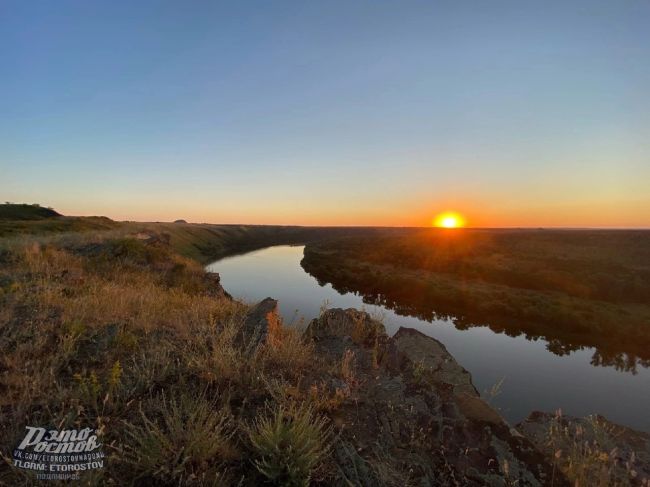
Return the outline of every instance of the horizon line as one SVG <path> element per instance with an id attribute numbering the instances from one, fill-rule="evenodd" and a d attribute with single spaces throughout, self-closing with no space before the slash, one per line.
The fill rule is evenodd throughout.
<path id="1" fill-rule="evenodd" d="M 90 218 L 94 217 L 107 218 L 117 222 L 128 223 L 144 223 L 188 225 L 206 225 L 229 226 L 252 226 L 285 227 L 326 228 L 383 228 L 406 229 L 435 229 L 447 231 L 470 230 L 646 230 L 650 230 L 650 226 L 641 227 L 609 226 L 504 226 L 500 227 L 486 226 L 468 226 L 449 228 L 435 226 L 391 225 L 365 225 L 361 224 L 353 225 L 333 225 L 313 224 L 309 225 L 303 224 L 281 223 L 225 223 L 203 222 L 187 222 L 163 221 L 159 220 L 155 221 L 133 220 L 114 220 L 105 216 L 95 215 L 97 216 L 87 216 Z"/>

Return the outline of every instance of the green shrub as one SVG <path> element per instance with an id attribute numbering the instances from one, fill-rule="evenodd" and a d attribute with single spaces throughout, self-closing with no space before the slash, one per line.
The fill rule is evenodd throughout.
<path id="1" fill-rule="evenodd" d="M 258 419 L 249 431 L 249 437 L 256 454 L 255 466 L 262 475 L 277 485 L 287 486 L 308 486 L 313 472 L 329 449 L 331 429 L 327 424 L 327 419 L 314 413 L 311 407 L 302 406 L 280 406 L 263 417 Z"/>

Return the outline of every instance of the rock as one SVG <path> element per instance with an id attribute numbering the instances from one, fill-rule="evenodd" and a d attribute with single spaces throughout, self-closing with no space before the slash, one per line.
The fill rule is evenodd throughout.
<path id="1" fill-rule="evenodd" d="M 599 470 L 613 464 L 611 478 L 617 478 L 621 485 L 650 485 L 650 434 L 638 431 L 609 421 L 600 415 L 596 415 L 582 418 L 536 411 L 530 414 L 528 418 L 516 426 L 518 430 L 550 458 L 559 451 L 557 461 L 561 466 L 571 453 L 576 443 L 582 447 L 587 443 L 593 454 L 590 464 Z M 549 445 L 549 433 L 552 429 L 558 433 L 553 435 L 554 445 Z M 595 479 L 600 471 L 593 471 Z"/>
<path id="2" fill-rule="evenodd" d="M 402 328 L 391 338 L 387 337 L 384 326 L 366 313 L 351 309 L 332 309 L 311 322 L 305 334 L 313 340 L 316 350 L 331 364 L 343 364 L 352 353 L 355 359 L 348 364 L 354 370 L 339 374 L 349 384 L 345 396 L 334 414 L 336 423 L 342 427 L 341 440 L 334 452 L 341 468 L 341 484 L 360 485 L 376 485 L 384 483 L 388 471 L 396 485 L 497 485 L 548 486 L 553 473 L 552 465 L 528 439 L 512 432 L 510 427 L 495 410 L 482 400 L 472 383 L 470 374 L 459 365 L 440 342 L 412 329 Z M 555 487 L 566 485 L 566 478 L 556 471 L 554 481 Z"/>
<path id="3" fill-rule="evenodd" d="M 401 327 L 391 340 L 395 345 L 401 360 L 408 360 L 416 370 L 423 372 L 434 382 L 448 384 L 452 386 L 455 394 L 463 393 L 476 397 L 480 395 L 473 385 L 470 373 L 457 363 L 441 342 L 414 329 Z"/>
<path id="4" fill-rule="evenodd" d="M 270 336 L 277 335 L 281 325 L 281 318 L 278 311 L 278 304 L 277 300 L 267 297 L 252 308 L 247 314 L 244 322 L 243 333 L 244 340 L 250 340 L 251 347 L 254 348 L 260 344 L 265 342 Z"/>
<path id="5" fill-rule="evenodd" d="M 208 292 L 209 295 L 219 298 L 223 298 L 227 299 L 232 300 L 232 296 L 226 291 L 221 284 L 220 279 L 219 273 L 215 272 L 205 272 L 204 277 L 205 281 L 207 282 Z"/>
<path id="6" fill-rule="evenodd" d="M 344 310 L 339 308 L 334 308 L 326 311 L 318 318 L 311 321 L 305 332 L 306 336 L 315 340 L 327 338 L 338 338 L 349 337 L 354 343 L 368 346 L 372 346 L 377 339 L 385 339 L 387 336 L 383 324 L 378 321 L 371 318 L 368 313 L 362 312 L 352 308 Z"/>
<path id="7" fill-rule="evenodd" d="M 137 240 L 142 242 L 147 245 L 167 245 L 170 243 L 171 237 L 168 233 L 163 232 L 161 233 L 153 231 L 142 231 L 131 235 L 131 237 Z"/>
<path id="8" fill-rule="evenodd" d="M 185 220 L 183 219 L 180 219 L 176 220 L 172 223 L 179 224 L 185 224 L 189 223 Z"/>
<path id="9" fill-rule="evenodd" d="M 456 403 L 458 406 L 461 414 L 471 421 L 477 421 L 494 425 L 501 426 L 505 424 L 503 418 L 483 400 L 476 395 L 475 395 L 462 392 L 456 395 Z"/>
<path id="10" fill-rule="evenodd" d="M 135 234 L 133 234 L 133 238 L 137 240 L 144 241 L 145 243 L 154 242 L 158 240 L 158 237 L 156 233 L 152 232 L 146 232 L 142 231 L 144 232 L 139 232 Z"/>

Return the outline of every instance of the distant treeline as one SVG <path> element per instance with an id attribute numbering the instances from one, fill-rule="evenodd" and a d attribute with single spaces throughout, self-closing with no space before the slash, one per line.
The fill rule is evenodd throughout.
<path id="1" fill-rule="evenodd" d="M 548 349 L 561 355 L 586 346 L 597 348 L 594 363 L 630 370 L 638 363 L 648 365 L 650 358 L 650 231 L 579 231 L 473 230 L 449 231 L 433 229 L 414 231 L 407 235 L 376 235 L 372 238 L 350 237 L 307 244 L 302 266 L 322 283 L 329 282 L 339 291 L 359 292 L 368 303 L 380 303 L 402 314 L 415 316 L 429 321 L 436 318 L 452 318 L 458 328 L 482 325 L 516 336 L 522 334 L 530 338 L 543 338 L 549 342 Z"/>

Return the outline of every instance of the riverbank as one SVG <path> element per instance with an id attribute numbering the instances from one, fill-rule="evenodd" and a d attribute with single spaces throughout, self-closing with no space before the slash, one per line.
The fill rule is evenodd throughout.
<path id="1" fill-rule="evenodd" d="M 182 220 L 176 223 L 162 222 L 142 222 L 114 221 L 102 216 L 81 217 L 61 215 L 53 210 L 34 205 L 0 204 L 0 240 L 4 246 L 30 238 L 36 238 L 40 241 L 60 242 L 64 246 L 66 239 L 72 241 L 114 238 L 120 238 L 140 234 L 143 239 L 149 234 L 167 242 L 176 253 L 204 264 L 217 259 L 275 245 L 290 244 L 301 244 L 334 238 L 353 236 L 370 237 L 381 234 L 407 234 L 411 229 L 359 227 L 309 227 L 281 225 L 249 225 L 227 224 L 189 223 Z"/>

